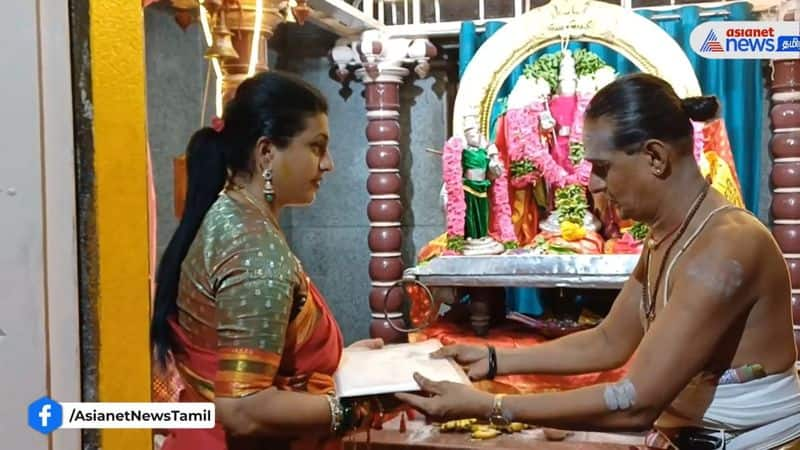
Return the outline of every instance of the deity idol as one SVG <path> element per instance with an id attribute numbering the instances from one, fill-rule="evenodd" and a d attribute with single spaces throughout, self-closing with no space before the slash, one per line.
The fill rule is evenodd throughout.
<path id="1" fill-rule="evenodd" d="M 488 235 L 489 217 L 489 189 L 493 181 L 503 174 L 503 166 L 499 159 L 499 153 L 496 147 L 488 142 L 486 138 L 479 131 L 476 120 L 472 117 L 468 117 L 465 122 L 465 128 L 464 133 L 466 145 L 462 153 L 462 168 L 466 207 L 465 230 L 465 238 L 470 239 L 484 238 Z"/>
<path id="2" fill-rule="evenodd" d="M 447 247 L 458 254 L 471 255 L 500 254 L 505 250 L 505 244 L 507 240 L 513 241 L 513 232 L 501 231 L 510 229 L 510 208 L 508 207 L 507 176 L 497 148 L 479 131 L 477 114 L 468 114 L 464 119 L 463 138 L 458 136 L 450 138 L 444 147 L 443 158 L 444 197 L 447 223 Z"/>

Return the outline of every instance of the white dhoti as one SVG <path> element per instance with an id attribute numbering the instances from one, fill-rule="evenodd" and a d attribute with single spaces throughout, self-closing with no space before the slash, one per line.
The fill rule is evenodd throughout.
<path id="1" fill-rule="evenodd" d="M 726 450 L 763 449 L 770 449 L 800 438 L 800 381 L 796 369 L 794 367 L 782 373 L 771 375 L 743 383 L 715 385 L 701 380 L 693 381 L 661 416 L 656 423 L 656 428 L 667 429 L 694 427 L 720 431 L 719 435 L 726 441 Z M 702 410 L 702 405 L 708 405 L 700 418 L 692 418 L 690 412 Z"/>

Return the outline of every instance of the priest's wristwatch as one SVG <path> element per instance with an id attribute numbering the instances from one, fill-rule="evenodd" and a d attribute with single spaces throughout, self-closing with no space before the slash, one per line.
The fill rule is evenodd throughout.
<path id="1" fill-rule="evenodd" d="M 508 416 L 503 410 L 502 401 L 503 403 L 504 394 L 498 394 L 494 397 L 492 410 L 489 417 L 489 421 L 490 425 L 496 428 L 503 428 L 507 427 L 511 424 L 511 420 Z"/>

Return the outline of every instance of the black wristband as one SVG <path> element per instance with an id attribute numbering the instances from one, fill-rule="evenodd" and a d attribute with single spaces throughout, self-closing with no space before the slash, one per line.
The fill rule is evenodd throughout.
<path id="1" fill-rule="evenodd" d="M 488 371 L 486 377 L 489 380 L 493 380 L 497 374 L 497 358 L 496 351 L 494 346 L 488 345 L 489 354 L 488 358 L 489 366 Z"/>
<path id="2" fill-rule="evenodd" d="M 361 424 L 361 419 L 358 409 L 358 402 L 351 399 L 342 400 L 342 407 L 343 413 L 342 422 L 339 434 L 342 435 L 358 428 Z"/>

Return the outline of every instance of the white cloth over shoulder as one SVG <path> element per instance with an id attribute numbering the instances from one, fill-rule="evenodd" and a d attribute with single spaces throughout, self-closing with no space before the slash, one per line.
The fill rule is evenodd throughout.
<path id="1" fill-rule="evenodd" d="M 767 449 L 775 447 L 800 437 L 800 382 L 796 367 L 792 368 L 782 373 L 771 375 L 744 383 L 716 385 L 697 379 L 691 383 L 687 387 L 657 421 L 656 426 L 662 428 L 698 427 L 728 432 L 726 450 L 751 449 Z M 711 400 L 701 419 L 693 419 L 680 411 L 696 411 Z"/>

